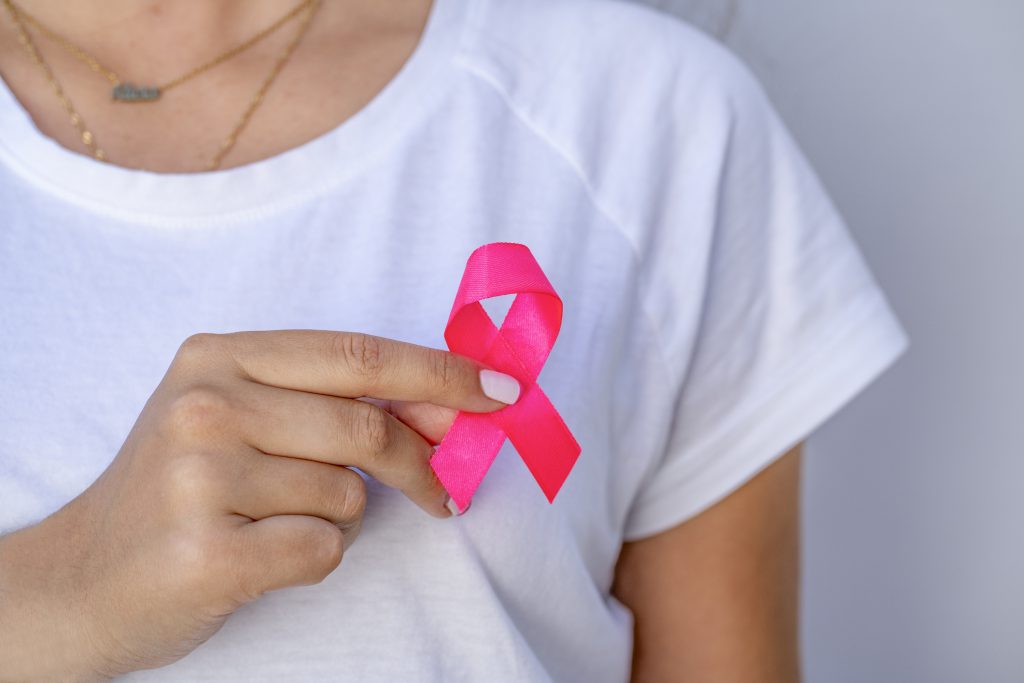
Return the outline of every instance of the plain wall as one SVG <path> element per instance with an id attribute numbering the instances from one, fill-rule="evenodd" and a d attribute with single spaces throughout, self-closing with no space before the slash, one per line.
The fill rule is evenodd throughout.
<path id="1" fill-rule="evenodd" d="M 651 1 L 718 34 L 757 74 L 840 208 L 912 339 L 906 356 L 809 439 L 805 471 L 802 636 L 806 680 L 812 683 L 919 682 L 1024 683 L 1024 289 L 1024 3 L 1020 0 L 860 0 L 856 2 L 797 0 Z"/>

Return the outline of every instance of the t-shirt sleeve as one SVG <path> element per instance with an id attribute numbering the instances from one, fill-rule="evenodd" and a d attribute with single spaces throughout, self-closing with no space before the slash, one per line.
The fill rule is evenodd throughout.
<path id="1" fill-rule="evenodd" d="M 726 58 L 718 140 L 710 133 L 697 142 L 703 124 L 687 119 L 693 133 L 666 128 L 657 210 L 649 212 L 654 235 L 642 254 L 647 271 L 648 311 L 658 329 L 667 367 L 665 377 L 651 378 L 652 387 L 670 377 L 664 450 L 653 457 L 629 508 L 624 527 L 624 540 L 634 540 L 660 532 L 696 515 L 729 494 L 807 436 L 863 390 L 904 352 L 910 341 L 839 213 L 753 74 L 736 59 Z"/>

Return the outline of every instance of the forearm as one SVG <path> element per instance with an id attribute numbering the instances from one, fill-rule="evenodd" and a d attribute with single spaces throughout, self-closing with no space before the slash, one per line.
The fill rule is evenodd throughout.
<path id="1" fill-rule="evenodd" d="M 72 568 L 62 565 L 60 544 L 45 535 L 60 523 L 59 519 L 49 518 L 39 524 L 0 536 L 0 682 L 27 681 L 99 681 L 105 678 L 95 673 L 87 645 L 91 636 L 80 617 L 80 606 L 68 595 L 66 579 Z"/>

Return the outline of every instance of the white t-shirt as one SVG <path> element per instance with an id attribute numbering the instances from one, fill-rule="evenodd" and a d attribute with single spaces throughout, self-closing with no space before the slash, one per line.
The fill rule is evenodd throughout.
<path id="1" fill-rule="evenodd" d="M 583 448 L 558 497 L 550 504 L 507 441 L 463 517 L 440 520 L 427 515 L 398 492 L 370 480 L 364 529 L 335 572 L 320 584 L 272 592 L 237 612 L 213 638 L 176 664 L 127 676 L 137 681 L 577 681 L 621 683 L 629 677 L 632 616 L 609 592 L 620 544 L 667 530 L 718 501 L 820 425 L 886 369 L 908 346 L 907 336 L 832 203 L 750 71 L 721 45 L 675 18 L 617 0 L 436 0 L 423 37 L 407 64 L 370 104 L 332 131 L 291 151 L 242 167 L 201 174 L 156 174 L 103 164 L 59 146 L 41 134 L 8 89 L 0 87 L 0 532 L 34 523 L 79 494 L 108 466 L 183 339 L 194 332 L 292 328 L 351 329 L 444 348 L 443 330 L 468 254 L 482 243 L 505 240 L 528 244 L 565 304 L 562 330 L 538 381 Z"/>

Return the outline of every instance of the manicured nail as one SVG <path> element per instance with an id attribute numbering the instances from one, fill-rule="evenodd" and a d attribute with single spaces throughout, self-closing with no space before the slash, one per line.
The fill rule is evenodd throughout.
<path id="1" fill-rule="evenodd" d="M 485 395 L 494 400 L 508 404 L 513 404 L 518 400 L 520 392 L 520 384 L 514 377 L 488 369 L 481 369 L 480 374 L 481 387 Z"/>
<path id="2" fill-rule="evenodd" d="M 453 516 L 460 516 L 464 514 L 470 508 L 471 504 L 466 506 L 465 510 L 460 510 L 454 501 L 449 498 L 446 502 L 447 509 L 451 512 Z"/>

